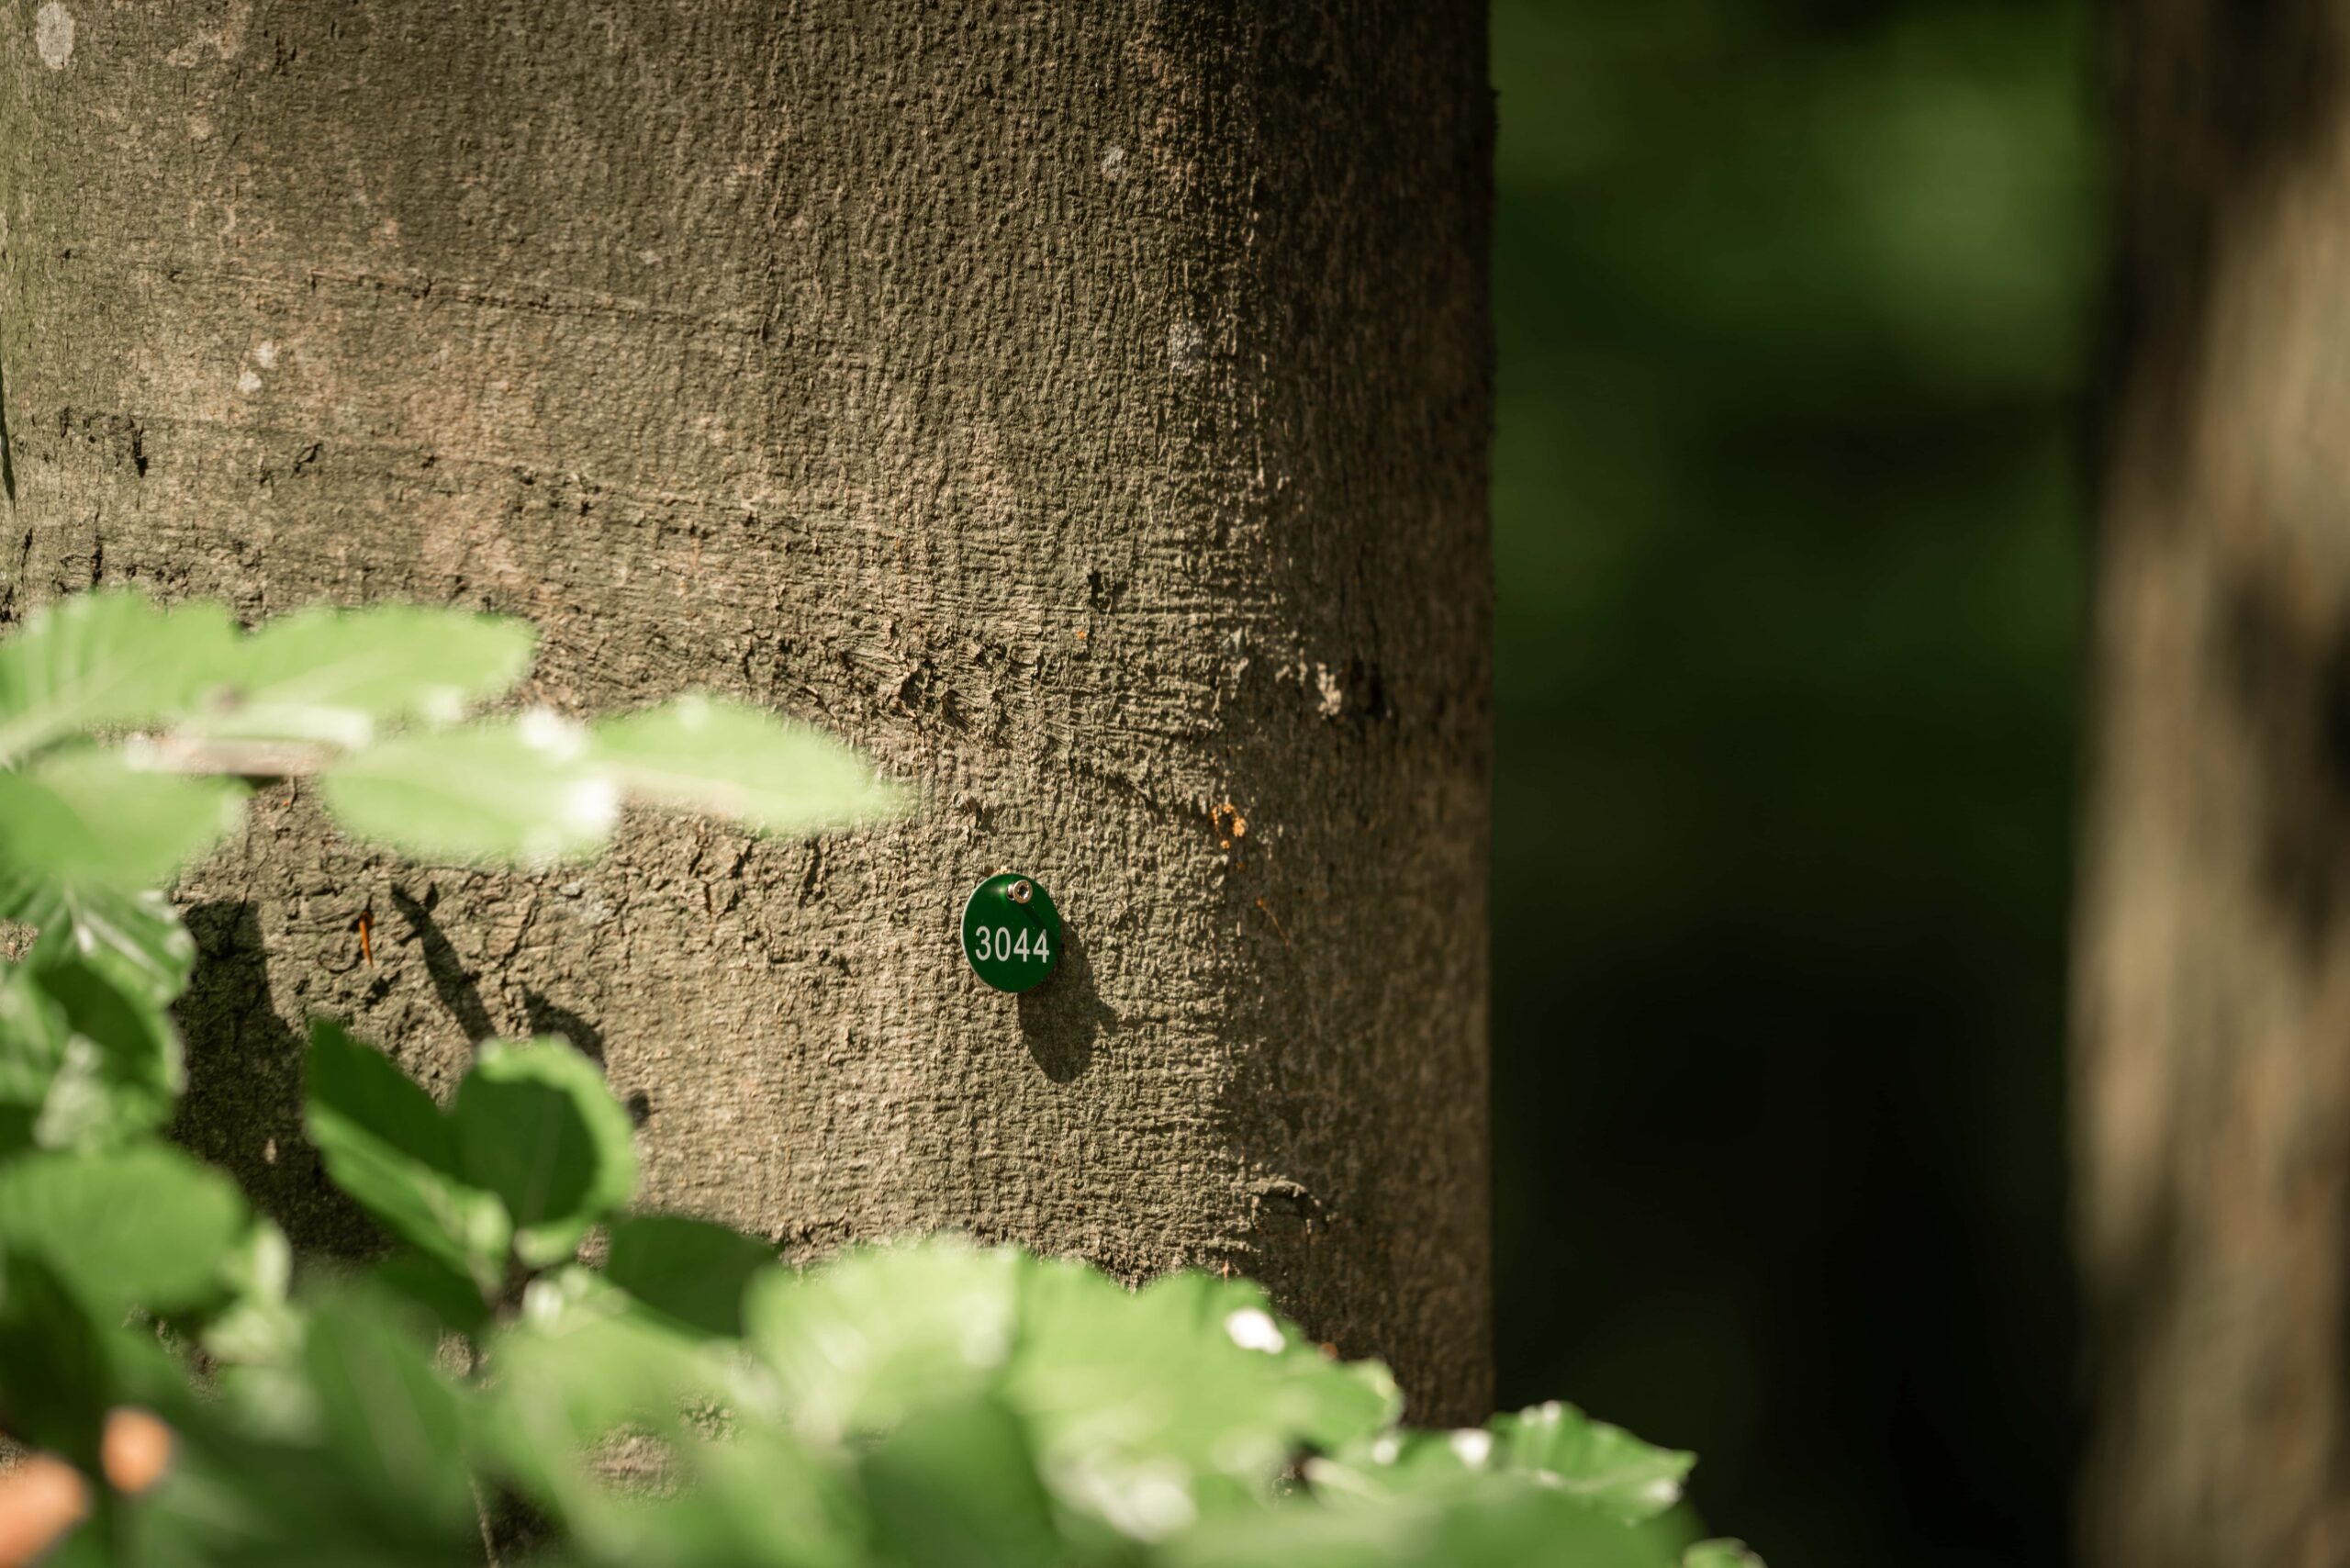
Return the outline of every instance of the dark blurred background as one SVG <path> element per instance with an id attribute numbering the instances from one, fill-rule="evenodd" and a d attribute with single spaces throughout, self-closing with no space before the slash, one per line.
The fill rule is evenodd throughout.
<path id="1" fill-rule="evenodd" d="M 2098 262 L 2087 4 L 2006 0 L 1497 0 L 1493 37 L 1501 131 L 1496 276 L 1502 410 L 1496 460 L 1500 733 L 1495 939 L 1502 1398 L 1514 1405 L 1557 1394 L 1702 1458 L 1695 1493 L 1712 1528 L 1749 1537 L 1781 1568 L 2058 1564 L 2076 1416 L 2064 1214 L 2063 971 L 2086 542 L 2084 400 Z"/>

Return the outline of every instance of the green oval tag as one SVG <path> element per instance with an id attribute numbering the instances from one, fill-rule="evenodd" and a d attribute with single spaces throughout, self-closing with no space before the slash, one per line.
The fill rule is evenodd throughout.
<path id="1" fill-rule="evenodd" d="M 1032 877 L 1008 872 L 988 878 L 968 896 L 962 918 L 962 940 L 966 958 L 982 980 L 995 990 L 1009 992 L 1025 991 L 1043 982 L 1058 960 L 1062 941 L 1061 921 L 1048 894 Z"/>

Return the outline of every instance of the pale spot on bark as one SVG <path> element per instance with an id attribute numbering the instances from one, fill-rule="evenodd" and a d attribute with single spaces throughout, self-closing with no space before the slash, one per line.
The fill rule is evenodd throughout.
<path id="1" fill-rule="evenodd" d="M 1170 327 L 1169 342 L 1170 365 L 1179 374 L 1191 374 L 1201 368 L 1204 361 L 1207 336 L 1198 324 L 1188 319 L 1179 319 Z"/>
<path id="2" fill-rule="evenodd" d="M 222 26 L 218 29 L 201 29 L 164 57 L 167 63 L 183 70 L 196 65 L 208 51 L 223 62 L 233 58 L 242 48 L 252 14 L 252 0 L 230 0 Z"/>
<path id="3" fill-rule="evenodd" d="M 260 375 L 251 367 L 245 367 L 238 377 L 237 386 L 240 392 L 250 395 L 260 391 L 263 386 L 263 380 Z"/>
<path id="4" fill-rule="evenodd" d="M 1338 716 L 1343 710 L 1345 699 L 1343 688 L 1338 678 L 1324 665 L 1317 663 L 1315 667 L 1315 678 L 1318 694 L 1319 711 L 1323 716 L 1334 718 Z"/>
<path id="5" fill-rule="evenodd" d="M 56 0 L 49 0 L 35 15 L 35 42 L 38 52 L 44 64 L 52 71 L 64 69 L 73 51 L 76 24 L 71 14 Z"/>
<path id="6" fill-rule="evenodd" d="M 253 359 L 262 369 L 274 369 L 277 359 L 277 347 L 273 341 L 263 341 L 257 344 L 253 351 Z"/>
<path id="7" fill-rule="evenodd" d="M 1125 174 L 1126 154 L 1124 147 L 1113 145 L 1104 151 L 1100 162 L 1100 172 L 1104 178 L 1113 182 L 1122 179 Z"/>

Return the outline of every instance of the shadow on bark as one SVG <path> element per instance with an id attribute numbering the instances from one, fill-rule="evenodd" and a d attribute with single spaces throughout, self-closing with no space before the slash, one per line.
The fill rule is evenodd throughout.
<path id="1" fill-rule="evenodd" d="M 477 974 L 466 969 L 460 955 L 431 916 L 429 902 L 421 902 L 395 887 L 390 891 L 391 901 L 420 944 L 428 974 L 440 999 L 462 1028 L 469 1043 L 477 1047 L 498 1034 L 477 988 Z M 597 1055 L 600 1064 L 600 1035 Z"/>
<path id="2" fill-rule="evenodd" d="M 523 995 L 527 1023 L 533 1036 L 558 1036 L 568 1042 L 602 1070 L 606 1068 L 605 1043 L 600 1028 L 577 1013 L 554 1002 L 534 990 L 524 989 Z"/>
<path id="3" fill-rule="evenodd" d="M 257 1209 L 280 1224 L 295 1245 L 352 1258 L 381 1251 L 381 1238 L 362 1212 L 330 1182 L 302 1128 L 306 1041 L 274 1012 L 255 905 L 242 901 L 217 901 L 192 905 L 182 912 L 198 951 L 188 990 L 173 1009 L 187 1047 L 187 1087 L 172 1133 L 188 1151 L 230 1172 Z"/>
<path id="4" fill-rule="evenodd" d="M 1086 943 L 1072 928 L 1063 928 L 1062 958 L 1058 969 L 1046 982 L 1018 996 L 1020 1028 L 1030 1055 L 1049 1080 L 1057 1083 L 1069 1082 L 1082 1075 L 1091 1064 L 1094 1044 L 1103 1027 L 1118 1024 L 1118 1014 L 1101 999 Z"/>
<path id="5" fill-rule="evenodd" d="M 2327 155 L 2350 52 L 2337 11 L 2318 0 L 2138 0 L 2121 8 L 2108 50 L 2105 113 L 2115 152 L 2110 200 L 2115 250 L 2105 337 L 2109 390 L 2129 385 L 2153 421 L 2153 437 L 2127 454 L 2130 461 L 2179 465 L 2197 448 L 2189 438 L 2210 356 L 2213 294 L 2231 263 L 2230 251 L 2274 231 L 2267 216 L 2299 167 Z M 2109 395 L 2099 419 L 2106 463 L 2116 461 L 2114 420 L 2130 400 Z"/>

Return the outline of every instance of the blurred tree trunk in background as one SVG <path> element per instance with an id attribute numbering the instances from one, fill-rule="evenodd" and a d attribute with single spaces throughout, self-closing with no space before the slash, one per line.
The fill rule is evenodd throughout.
<path id="1" fill-rule="evenodd" d="M 2111 113 L 2118 136 L 2119 356 L 2104 466 L 2095 662 L 2098 708 L 2076 970 L 2078 1224 L 2090 1309 L 2097 1417 L 2084 1500 L 2086 1562 L 2143 1568 L 2314 1568 L 2350 1562 L 2350 101 L 2344 96 L 2345 6 L 2297 1 L 2126 0 L 2113 9 Z"/>
<path id="2" fill-rule="evenodd" d="M 1488 1398 L 1486 954 L 1490 106 L 1482 6 L 1393 4 L 598 4 L 378 0 L 325 6 L 18 0 L 0 15 L 0 183 L 6 227 L 0 342 L 17 497 L 0 531 L 0 615 L 99 581 L 226 597 L 252 619 L 315 599 L 421 599 L 527 615 L 546 633 L 530 696 L 572 711 L 712 686 L 829 724 L 928 792 L 913 823 L 811 846 L 643 825 L 608 863 L 547 878 L 460 875 L 393 864 L 335 840 L 298 790 L 263 799 L 248 838 L 182 890 L 208 962 L 187 1006 L 194 1094 L 183 1131 L 306 1238 L 358 1245 L 299 1138 L 297 1027 L 308 1010 L 345 1014 L 439 1087 L 488 1033 L 562 1032 L 598 1056 L 640 1112 L 652 1202 L 724 1216 L 803 1250 L 912 1227 L 957 1227 L 1093 1257 L 1128 1274 L 1226 1262 L 1265 1277 L 1319 1335 L 1393 1359 L 1427 1418 L 1467 1416 Z M 1070 947 L 1048 987 L 1016 1001 L 983 990 L 958 955 L 960 900 L 985 874 L 1013 866 L 1043 878 L 1069 922 Z M 377 961 L 361 962 L 353 922 L 373 906 Z"/>

